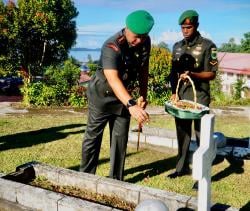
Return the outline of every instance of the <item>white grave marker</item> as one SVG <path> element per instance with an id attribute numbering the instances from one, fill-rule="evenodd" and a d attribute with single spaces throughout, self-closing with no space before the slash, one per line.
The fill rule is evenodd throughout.
<path id="1" fill-rule="evenodd" d="M 201 122 L 200 145 L 200 146 L 193 155 L 193 168 L 192 175 L 195 180 L 198 180 L 198 211 L 208 211 L 210 210 L 211 190 L 211 170 L 212 162 L 214 159 L 216 155 L 216 143 L 213 137 L 214 123 L 214 115 L 212 114 L 207 114 L 202 117 Z"/>

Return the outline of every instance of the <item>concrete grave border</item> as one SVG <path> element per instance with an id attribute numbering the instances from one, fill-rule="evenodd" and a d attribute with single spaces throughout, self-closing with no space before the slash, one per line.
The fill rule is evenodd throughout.
<path id="1" fill-rule="evenodd" d="M 168 206 L 169 210 L 175 211 L 181 208 L 187 208 L 195 210 L 197 209 L 197 198 L 157 189 L 133 184 L 108 178 L 57 167 L 37 162 L 32 162 L 23 165 L 24 167 L 30 165 L 34 168 L 36 176 L 43 176 L 47 178 L 52 182 L 54 182 L 59 185 L 65 185 L 76 186 L 79 188 L 89 189 L 90 191 L 111 196 L 114 195 L 129 202 L 132 202 L 137 204 L 146 199 L 160 199 Z M 0 199 L 10 201 L 29 208 L 32 208 L 36 210 L 47 210 L 45 211 L 54 210 L 58 211 L 71 210 L 114 210 L 120 210 L 87 201 L 51 191 L 16 182 L 0 177 Z"/>

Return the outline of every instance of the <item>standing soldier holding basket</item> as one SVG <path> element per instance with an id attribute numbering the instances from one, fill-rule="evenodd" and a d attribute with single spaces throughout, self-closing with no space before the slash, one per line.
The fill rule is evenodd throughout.
<path id="1" fill-rule="evenodd" d="M 198 13 L 194 10 L 187 10 L 181 14 L 179 21 L 184 39 L 174 44 L 173 49 L 172 68 L 170 77 L 172 92 L 171 100 L 175 100 L 178 94 L 179 100 L 189 100 L 193 101 L 194 95 L 192 85 L 188 79 L 189 76 L 193 81 L 197 98 L 197 103 L 201 104 L 208 107 L 210 103 L 210 88 L 209 81 L 214 79 L 218 68 L 218 64 L 215 45 L 212 41 L 202 37 L 197 29 L 199 25 L 198 17 L 199 17 Z M 178 154 L 176 168 L 175 172 L 167 176 L 170 178 L 174 178 L 189 174 L 191 173 L 188 157 L 189 153 L 189 148 L 192 132 L 192 122 L 194 122 L 194 126 L 197 144 L 199 147 L 200 133 L 200 119 L 182 119 L 175 117 L 178 145 Z M 177 83 L 180 77 L 181 79 L 177 94 L 176 91 Z"/>

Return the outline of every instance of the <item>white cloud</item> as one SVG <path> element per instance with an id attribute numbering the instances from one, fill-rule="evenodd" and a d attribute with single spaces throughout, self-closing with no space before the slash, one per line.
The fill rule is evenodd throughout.
<path id="1" fill-rule="evenodd" d="M 204 31 L 200 31 L 200 34 L 204 37 L 208 39 L 212 40 L 212 36 L 208 33 Z"/>
<path id="2" fill-rule="evenodd" d="M 161 34 L 156 40 L 157 40 L 157 43 L 159 43 L 163 41 L 164 42 L 168 44 L 169 43 L 175 43 L 175 42 L 180 40 L 183 39 L 182 33 L 181 32 L 173 31 L 166 31 L 162 33 Z"/>
<path id="3" fill-rule="evenodd" d="M 78 38 L 80 39 L 77 39 L 75 47 L 76 47 L 93 48 L 91 49 L 96 48 L 100 48 L 100 47 L 102 43 L 99 41 L 95 39 L 96 40 L 92 39 L 84 39 Z"/>
<path id="4" fill-rule="evenodd" d="M 77 27 L 77 36 L 78 34 L 76 46 L 78 47 L 95 48 L 100 48 L 105 40 L 112 35 L 117 32 L 121 29 L 121 26 L 113 24 L 107 23 L 105 23 L 101 24 L 85 25 Z"/>
<path id="5" fill-rule="evenodd" d="M 121 26 L 113 24 L 107 23 L 102 23 L 104 24 L 87 25 L 77 27 L 77 33 L 80 35 L 94 35 L 92 34 L 101 35 L 105 35 L 114 33 L 120 30 L 121 28 Z"/>
<path id="6" fill-rule="evenodd" d="M 181 31 L 164 31 L 166 32 L 161 33 L 159 37 L 151 36 L 152 39 L 152 43 L 156 44 L 162 42 L 164 42 L 168 44 L 172 44 L 178 41 L 183 39 L 183 36 Z M 211 35 L 208 33 L 204 31 L 200 31 L 201 35 L 206 38 L 211 39 L 212 39 Z"/>

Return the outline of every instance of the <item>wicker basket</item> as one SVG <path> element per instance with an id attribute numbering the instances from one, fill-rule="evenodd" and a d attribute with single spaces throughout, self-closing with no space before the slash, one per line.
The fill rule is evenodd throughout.
<path id="1" fill-rule="evenodd" d="M 194 95 L 194 101 L 186 100 L 179 100 L 178 92 L 181 79 L 178 80 L 178 82 L 176 90 L 176 97 L 175 101 L 167 101 L 165 104 L 165 111 L 172 115 L 173 116 L 183 119 L 199 119 L 204 115 L 208 113 L 209 113 L 209 108 L 201 104 L 197 103 L 197 100 L 195 87 L 193 82 L 189 76 L 187 76 L 187 77 L 190 82 L 191 83 Z M 192 105 L 193 108 L 188 108 L 188 109 L 177 107 L 178 103 L 183 103 L 183 104 L 187 103 L 191 105 Z"/>

